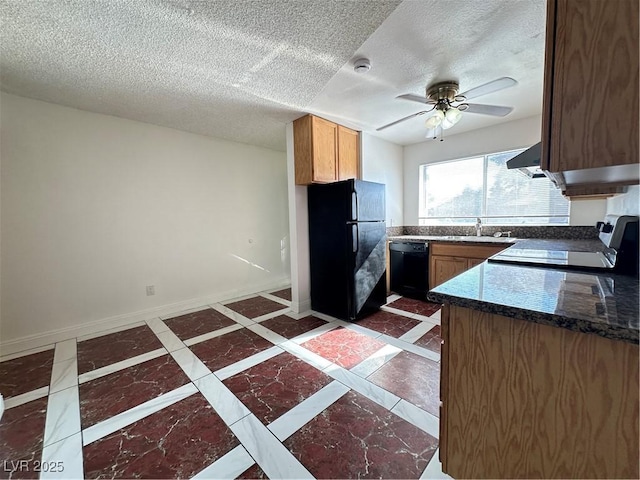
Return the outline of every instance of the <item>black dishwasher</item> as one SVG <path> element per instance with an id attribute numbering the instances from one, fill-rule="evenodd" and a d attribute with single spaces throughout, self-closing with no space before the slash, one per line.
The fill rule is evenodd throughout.
<path id="1" fill-rule="evenodd" d="M 390 289 L 394 292 L 407 297 L 425 300 L 428 289 L 428 243 L 424 242 L 391 242 L 389 247 L 390 253 Z"/>

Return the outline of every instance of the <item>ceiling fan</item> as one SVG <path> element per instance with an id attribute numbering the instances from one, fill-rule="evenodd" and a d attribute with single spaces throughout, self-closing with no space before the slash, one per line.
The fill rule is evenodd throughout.
<path id="1" fill-rule="evenodd" d="M 378 132 L 415 117 L 434 112 L 426 121 L 425 125 L 433 135 L 435 139 L 438 132 L 452 127 L 460 120 L 464 112 L 503 117 L 509 114 L 513 109 L 512 107 L 467 103 L 468 100 L 501 90 L 516 85 L 517 81 L 509 77 L 502 77 L 459 94 L 459 84 L 455 81 L 439 82 L 426 87 L 426 97 L 410 94 L 400 95 L 399 98 L 417 102 L 432 106 L 432 108 L 415 113 L 378 128 Z"/>

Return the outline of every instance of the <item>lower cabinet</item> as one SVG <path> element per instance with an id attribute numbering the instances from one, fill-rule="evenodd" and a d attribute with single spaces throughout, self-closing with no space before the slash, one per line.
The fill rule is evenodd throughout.
<path id="1" fill-rule="evenodd" d="M 443 342 L 441 356 L 440 458 L 443 471 L 455 478 L 639 478 L 639 348 L 636 344 L 446 304 L 442 311 L 441 333 Z"/>
<path id="2" fill-rule="evenodd" d="M 467 270 L 481 263 L 491 256 L 507 248 L 510 245 L 473 245 L 438 243 L 430 243 L 430 250 L 429 277 L 429 288 L 431 289 Z"/>

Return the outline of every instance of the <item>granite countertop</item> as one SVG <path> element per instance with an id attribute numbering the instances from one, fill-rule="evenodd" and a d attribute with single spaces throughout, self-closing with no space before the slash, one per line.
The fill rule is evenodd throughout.
<path id="1" fill-rule="evenodd" d="M 518 239 L 511 237 L 476 236 L 468 235 L 450 235 L 446 236 L 428 235 L 403 235 L 399 236 L 389 236 L 387 240 L 392 241 L 417 242 L 444 242 L 467 243 L 480 243 L 485 244 L 489 243 L 502 244 L 511 244 L 516 243 Z"/>
<path id="2" fill-rule="evenodd" d="M 638 344 L 640 336 L 639 303 L 639 283 L 638 278 L 602 272 L 585 272 L 551 268 L 500 264 L 485 262 L 459 275 L 430 291 L 427 298 L 432 301 L 457 305 L 491 313 L 587 333 L 594 333 L 604 337 Z M 551 250 L 599 251 L 605 247 L 599 240 L 540 240 L 530 239 L 517 242 L 515 248 L 523 248 Z"/>

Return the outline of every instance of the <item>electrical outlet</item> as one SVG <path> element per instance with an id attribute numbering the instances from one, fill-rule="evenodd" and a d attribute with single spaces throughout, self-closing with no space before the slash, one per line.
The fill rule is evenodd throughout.
<path id="1" fill-rule="evenodd" d="M 155 295 L 155 286 L 153 285 L 148 285 L 150 286 L 146 286 L 146 294 L 147 296 L 151 296 Z"/>

